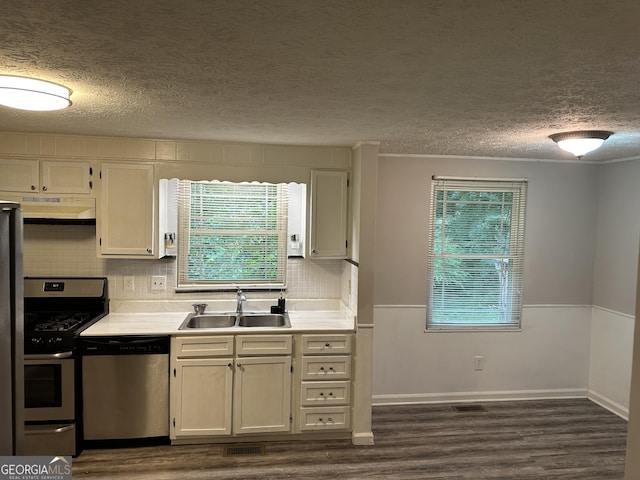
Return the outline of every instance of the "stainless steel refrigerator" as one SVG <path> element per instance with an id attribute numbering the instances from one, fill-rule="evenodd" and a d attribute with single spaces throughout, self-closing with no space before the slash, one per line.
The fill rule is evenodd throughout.
<path id="1" fill-rule="evenodd" d="M 0 426 L 0 455 L 23 455 L 24 418 L 24 371 L 23 264 L 23 221 L 22 212 L 18 204 L 0 201 Z"/>

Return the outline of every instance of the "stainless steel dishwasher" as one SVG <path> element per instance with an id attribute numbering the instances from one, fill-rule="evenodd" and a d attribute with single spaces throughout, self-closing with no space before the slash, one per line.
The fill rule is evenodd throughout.
<path id="1" fill-rule="evenodd" d="M 82 383 L 83 413 L 82 417 L 84 440 L 104 440 L 139 439 L 169 436 L 169 336 L 116 336 L 114 337 L 81 337 Z"/>

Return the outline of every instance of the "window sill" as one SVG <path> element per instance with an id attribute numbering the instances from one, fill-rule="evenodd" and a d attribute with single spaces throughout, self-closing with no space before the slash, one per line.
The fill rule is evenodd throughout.
<path id="1" fill-rule="evenodd" d="M 477 327 L 469 327 L 447 328 L 445 327 L 441 328 L 435 327 L 425 328 L 423 333 L 476 333 L 480 332 L 485 333 L 503 332 L 517 333 L 523 331 L 522 327 L 484 327 L 481 326 Z"/>

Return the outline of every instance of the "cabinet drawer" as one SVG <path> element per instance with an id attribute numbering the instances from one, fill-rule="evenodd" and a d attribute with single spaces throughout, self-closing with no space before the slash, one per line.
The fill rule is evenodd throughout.
<path id="1" fill-rule="evenodd" d="M 351 353 L 351 335 L 339 335 L 302 335 L 302 347 L 301 349 L 303 354 L 340 354 Z"/>
<path id="2" fill-rule="evenodd" d="M 302 382 L 301 387 L 301 406 L 315 406 L 342 405 L 349 405 L 350 401 L 350 381 L 328 382 L 317 381 L 319 382 Z"/>
<path id="3" fill-rule="evenodd" d="M 237 355 L 287 355 L 291 353 L 292 349 L 292 335 L 283 335 L 275 334 L 273 335 L 240 335 L 236 337 L 236 343 Z"/>
<path id="4" fill-rule="evenodd" d="M 306 356 L 302 358 L 302 380 L 308 380 L 350 379 L 351 371 L 351 356 L 339 356 Z"/>
<path id="5" fill-rule="evenodd" d="M 321 430 L 345 429 L 349 427 L 350 417 L 350 410 L 348 406 L 341 407 L 301 408 L 300 431 Z"/>
<path id="6" fill-rule="evenodd" d="M 223 356 L 233 356 L 233 336 L 196 336 L 194 337 L 174 337 L 172 343 L 172 352 L 175 356 L 180 358 L 185 357 L 200 357 Z"/>

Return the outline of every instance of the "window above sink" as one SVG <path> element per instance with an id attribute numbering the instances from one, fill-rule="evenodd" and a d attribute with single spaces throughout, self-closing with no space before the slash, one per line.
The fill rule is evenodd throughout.
<path id="1" fill-rule="evenodd" d="M 279 184 L 247 182 L 196 181 L 172 179 L 163 181 L 168 185 L 167 210 L 172 219 L 168 219 L 165 241 L 177 247 L 177 291 L 225 290 L 237 288 L 279 290 L 286 288 L 287 257 L 302 257 L 304 253 L 304 243 L 306 227 L 306 185 L 301 183 Z"/>

